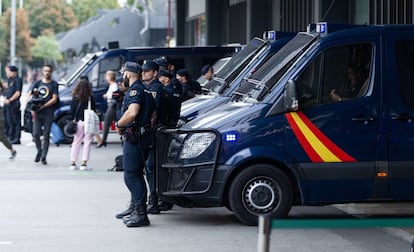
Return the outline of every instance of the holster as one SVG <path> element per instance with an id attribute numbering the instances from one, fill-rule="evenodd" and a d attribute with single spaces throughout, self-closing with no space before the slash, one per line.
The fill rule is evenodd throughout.
<path id="1" fill-rule="evenodd" d="M 140 142 L 141 137 L 141 133 L 139 131 L 137 127 L 129 127 L 125 130 L 124 135 L 125 141 L 131 144 L 139 144 Z"/>

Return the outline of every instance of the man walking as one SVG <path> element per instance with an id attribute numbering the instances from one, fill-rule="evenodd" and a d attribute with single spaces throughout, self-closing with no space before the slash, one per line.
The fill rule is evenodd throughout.
<path id="1" fill-rule="evenodd" d="M 20 144 L 21 130 L 21 119 L 20 100 L 22 89 L 22 79 L 18 75 L 18 69 L 15 65 L 11 65 L 6 67 L 6 75 L 8 79 L 8 86 L 5 92 L 4 108 L 6 128 L 7 130 L 6 134 L 12 144 Z"/>
<path id="2" fill-rule="evenodd" d="M 47 64 L 42 67 L 42 79 L 38 81 L 34 84 L 31 92 L 32 98 L 36 97 L 36 99 L 40 101 L 40 106 L 32 109 L 34 114 L 33 137 L 35 141 L 37 152 L 35 159 L 36 163 L 40 161 L 45 165 L 47 164 L 46 158 L 48 153 L 50 133 L 52 124 L 54 119 L 54 113 L 57 107 L 58 97 L 58 83 L 52 79 L 53 66 Z M 40 137 L 42 133 L 42 126 L 43 128 L 43 144 L 41 141 Z"/>

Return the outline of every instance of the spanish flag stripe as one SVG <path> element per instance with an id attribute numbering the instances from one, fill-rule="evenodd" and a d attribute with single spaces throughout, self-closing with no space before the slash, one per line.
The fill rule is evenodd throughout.
<path id="1" fill-rule="evenodd" d="M 296 137 L 306 153 L 313 163 L 314 162 L 323 162 L 322 158 L 317 153 L 310 144 L 299 128 L 294 119 L 293 119 L 291 114 L 287 113 L 286 116 L 287 119 Z"/>
<path id="2" fill-rule="evenodd" d="M 326 147 L 328 149 L 334 153 L 336 157 L 338 157 L 341 161 L 346 162 L 355 162 L 356 160 L 340 148 L 334 143 L 316 127 L 302 112 L 298 112 L 297 114 L 301 119 L 313 133 Z"/>
<path id="3" fill-rule="evenodd" d="M 291 113 L 292 117 L 307 140 L 322 159 L 325 162 L 340 162 L 341 160 L 329 149 L 327 147 L 314 133 L 302 119 L 298 114 L 299 113 Z"/>

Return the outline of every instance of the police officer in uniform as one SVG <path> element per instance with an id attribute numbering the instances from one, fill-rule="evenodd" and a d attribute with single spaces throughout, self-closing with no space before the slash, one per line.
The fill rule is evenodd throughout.
<path id="1" fill-rule="evenodd" d="M 155 100 L 157 113 L 157 120 L 156 124 L 158 127 L 160 123 L 159 118 L 163 118 L 166 113 L 166 110 L 168 106 L 165 92 L 163 86 L 158 79 L 158 73 L 159 65 L 153 61 L 147 60 L 142 66 L 142 81 L 150 91 L 153 96 Z M 151 131 L 152 139 L 148 159 L 146 160 L 145 173 L 149 187 L 150 192 L 148 206 L 148 213 L 153 214 L 158 214 L 161 212 L 158 208 L 158 199 L 155 186 L 155 130 Z"/>
<path id="2" fill-rule="evenodd" d="M 158 79 L 163 85 L 167 102 L 168 105 L 164 114 L 158 115 L 158 121 L 163 125 L 167 127 L 173 128 L 177 126 L 177 123 L 179 119 L 180 114 L 181 102 L 181 90 L 176 87 L 172 82 L 173 77 L 172 74 L 164 70 L 160 70 L 158 74 Z"/>
<path id="3" fill-rule="evenodd" d="M 18 69 L 15 65 L 11 65 L 6 67 L 6 74 L 8 78 L 8 87 L 5 92 L 4 106 L 6 127 L 7 131 L 7 135 L 9 139 L 12 144 L 20 144 L 21 132 L 21 119 L 20 100 L 22 89 L 22 79 L 18 75 Z"/>
<path id="4" fill-rule="evenodd" d="M 147 195 L 147 191 L 143 173 L 145 161 L 148 155 L 148 149 L 151 139 L 148 133 L 156 117 L 155 106 L 155 102 L 151 94 L 145 87 L 140 78 L 142 70 L 141 66 L 134 62 L 126 62 L 123 69 L 124 86 L 130 86 L 124 98 L 121 118 L 116 122 L 116 126 L 119 133 L 124 136 L 123 155 L 124 181 L 131 194 L 131 202 L 128 209 L 116 215 L 117 218 L 122 218 L 127 227 L 138 227 L 151 225 L 147 215 L 147 208 L 146 203 Z"/>

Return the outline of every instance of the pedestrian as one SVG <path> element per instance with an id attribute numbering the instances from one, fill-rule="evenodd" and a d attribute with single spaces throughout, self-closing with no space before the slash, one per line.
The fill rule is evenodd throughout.
<path id="1" fill-rule="evenodd" d="M 100 133 L 96 133 L 94 136 L 96 140 L 97 144 L 97 145 L 101 145 L 102 144 L 102 140 L 99 134 Z M 83 75 L 79 77 L 79 80 L 86 80 L 89 84 L 91 88 L 91 85 L 89 81 L 89 77 L 87 75 Z M 98 111 L 95 112 L 98 114 L 99 118 L 101 113 Z"/>
<path id="2" fill-rule="evenodd" d="M 149 90 L 147 90 L 141 80 L 141 76 L 142 70 L 141 66 L 134 62 L 126 62 L 123 68 L 123 73 L 124 85 L 129 88 L 124 98 L 122 109 L 122 116 L 116 123 L 117 130 L 119 134 L 124 136 L 123 149 L 123 157 L 124 181 L 131 194 L 131 200 L 129 208 L 122 212 L 116 215 L 116 218 L 122 218 L 127 227 L 137 227 L 150 225 L 147 213 L 146 198 L 147 200 L 147 190 L 143 174 L 145 161 L 148 156 L 148 150 L 151 139 L 149 132 L 156 119 L 155 102 Z"/>
<path id="3" fill-rule="evenodd" d="M 12 144 L 20 144 L 21 132 L 21 120 L 20 99 L 22 92 L 22 79 L 18 75 L 18 69 L 15 65 L 10 65 L 6 67 L 6 75 L 8 79 L 8 86 L 4 93 L 5 97 L 4 103 L 5 121 L 7 125 L 7 135 L 9 139 Z"/>
<path id="4" fill-rule="evenodd" d="M 15 157 L 17 153 L 17 152 L 13 147 L 5 133 L 5 127 L 4 129 L 5 124 L 3 107 L 1 105 L 0 107 L 0 140 L 5 147 L 9 150 L 11 154 L 9 158 L 11 160 L 13 160 Z M 0 84 L 2 94 L 4 89 L 5 91 L 5 87 L 2 81 L 0 79 Z"/>
<path id="5" fill-rule="evenodd" d="M 95 111 L 96 107 L 95 102 L 89 82 L 85 80 L 80 80 L 72 92 L 71 111 L 72 118 L 77 124 L 76 132 L 74 136 L 71 148 L 71 152 L 70 159 L 71 159 L 70 170 L 77 170 L 78 168 L 76 164 L 82 147 L 83 142 L 82 157 L 82 163 L 79 168 L 79 170 L 92 170 L 92 168 L 88 165 L 88 161 L 90 156 L 91 146 L 93 140 L 94 134 L 92 133 L 85 133 L 85 129 L 84 110 L 88 108 L 89 102 L 91 110 Z"/>
<path id="6" fill-rule="evenodd" d="M 32 110 L 34 114 L 34 119 L 33 130 L 32 134 L 36 144 L 37 152 L 35 159 L 36 163 L 40 161 L 44 165 L 48 164 L 47 163 L 46 159 L 49 147 L 49 141 L 51 128 L 54 118 L 54 113 L 57 108 L 58 104 L 58 83 L 52 79 L 53 68 L 50 64 L 45 64 L 42 69 L 42 78 L 34 84 L 31 92 L 32 100 L 34 96 L 40 101 L 40 105 L 32 107 Z M 43 143 L 41 140 L 41 136 L 43 132 Z"/>
<path id="7" fill-rule="evenodd" d="M 108 88 L 107 92 L 103 95 L 103 98 L 106 99 L 107 103 L 107 109 L 105 115 L 103 130 L 103 135 L 100 143 L 98 143 L 96 147 L 99 148 L 103 146 L 106 147 L 107 142 L 107 138 L 110 126 L 111 126 L 112 122 L 116 120 L 116 100 L 112 99 L 112 95 L 117 89 L 118 91 L 118 85 L 116 81 L 116 73 L 113 71 L 107 71 L 105 75 L 105 80 L 106 80 L 108 84 Z"/>

